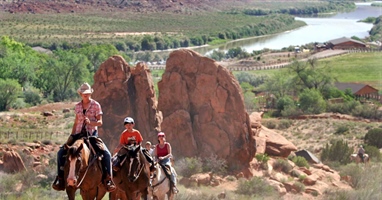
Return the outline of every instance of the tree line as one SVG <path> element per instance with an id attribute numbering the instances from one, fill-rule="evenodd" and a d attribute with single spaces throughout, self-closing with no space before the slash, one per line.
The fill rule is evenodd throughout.
<path id="1" fill-rule="evenodd" d="M 246 9 L 242 11 L 244 14 L 257 16 L 268 15 L 277 13 L 281 14 L 298 15 L 316 15 L 322 13 L 327 13 L 336 12 L 344 10 L 349 10 L 357 8 L 353 2 L 341 1 L 330 1 L 327 3 L 310 4 L 303 7 L 291 7 L 287 8 L 271 9 Z"/>
<path id="2" fill-rule="evenodd" d="M 56 102 L 78 97 L 75 88 L 84 82 L 92 83 L 94 74 L 102 62 L 113 55 L 120 55 L 119 51 L 112 45 L 108 44 L 93 45 L 87 44 L 83 44 L 80 48 L 68 50 L 58 49 L 49 53 L 41 53 L 22 43 L 16 41 L 4 35 L 0 40 L 0 111 L 31 105 L 36 105 L 42 103 L 43 99 Z M 122 55 L 128 62 L 129 57 Z"/>
<path id="3" fill-rule="evenodd" d="M 219 41 L 234 40 L 242 38 L 271 34 L 299 27 L 304 25 L 304 22 L 299 21 L 295 21 L 293 16 L 281 14 L 273 14 L 263 18 L 260 23 L 253 23 L 241 27 L 231 28 L 227 28 L 224 30 L 201 34 L 196 33 L 187 35 L 176 35 L 163 33 L 151 35 L 151 34 L 132 36 L 126 36 L 125 39 L 115 42 L 109 42 L 119 51 L 132 52 L 162 50 L 191 47 L 192 46 L 199 46 Z M 26 42 L 27 45 L 32 46 L 40 46 L 53 51 L 58 49 L 62 49 L 66 50 L 78 48 L 82 46 L 82 43 L 72 42 L 70 43 L 66 41 L 57 41 L 52 43 L 44 42 Z M 108 43 L 107 41 L 102 43 Z"/>

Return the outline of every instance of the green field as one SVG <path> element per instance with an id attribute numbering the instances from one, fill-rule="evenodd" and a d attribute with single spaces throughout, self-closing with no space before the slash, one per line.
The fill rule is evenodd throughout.
<path id="1" fill-rule="evenodd" d="M 252 16 L 241 14 L 229 14 L 222 12 L 200 12 L 190 15 L 171 13 L 147 13 L 140 15 L 136 13 L 131 13 L 127 12 L 125 13 L 69 14 L 17 14 L 1 13 L 0 28 L 0 35 L 7 35 L 12 37 L 18 41 L 25 43 L 44 42 L 54 42 L 65 41 L 69 43 L 84 43 L 97 41 L 99 43 L 122 41 L 127 38 L 133 38 L 139 35 L 146 34 L 163 34 L 176 37 L 187 36 L 215 34 L 226 31 L 266 22 L 269 17 L 264 17 Z M 278 32 L 292 29 L 305 25 L 299 21 L 297 21 L 289 27 L 283 27 L 286 29 L 274 29 Z"/>
<path id="2" fill-rule="evenodd" d="M 328 62 L 328 65 L 332 67 L 333 72 L 340 82 L 354 82 L 368 84 L 382 91 L 382 52 L 374 52 L 372 53 L 354 53 L 336 57 L 320 60 L 320 62 Z"/>
<path id="3" fill-rule="evenodd" d="M 373 52 L 371 53 L 353 53 L 340 56 L 337 56 L 325 59 L 319 60 L 320 66 L 330 66 L 334 76 L 341 82 L 354 82 L 359 83 L 368 84 L 382 91 L 382 52 Z M 263 70 L 251 71 L 249 73 L 257 75 L 266 75 L 271 76 L 277 72 L 281 70 L 287 72 L 287 68 L 281 69 Z M 233 73 L 239 73 L 238 71 Z"/>

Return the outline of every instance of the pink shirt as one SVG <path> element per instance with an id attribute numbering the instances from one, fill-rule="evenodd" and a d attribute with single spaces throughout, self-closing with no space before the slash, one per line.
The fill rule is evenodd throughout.
<path id="1" fill-rule="evenodd" d="M 83 125 L 85 115 L 92 121 L 97 121 L 97 119 L 96 117 L 103 114 L 101 107 L 101 105 L 96 101 L 92 99 L 91 100 L 89 107 L 85 112 L 85 114 L 84 116 L 83 111 L 84 110 L 83 108 L 82 101 L 81 101 L 75 105 L 75 109 L 74 111 L 77 117 L 77 124 L 75 128 L 75 134 L 80 133 Z M 87 131 L 91 134 L 96 130 L 97 130 L 97 126 L 93 126 L 89 124 L 87 124 L 86 127 Z"/>

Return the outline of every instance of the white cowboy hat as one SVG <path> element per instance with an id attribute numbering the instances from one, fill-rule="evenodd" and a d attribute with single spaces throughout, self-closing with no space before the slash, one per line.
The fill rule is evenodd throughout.
<path id="1" fill-rule="evenodd" d="M 93 89 L 91 87 L 88 83 L 83 83 L 77 91 L 79 94 L 91 94 L 93 93 Z"/>

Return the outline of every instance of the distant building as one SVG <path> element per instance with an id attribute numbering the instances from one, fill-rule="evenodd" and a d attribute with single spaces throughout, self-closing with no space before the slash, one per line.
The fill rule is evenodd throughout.
<path id="1" fill-rule="evenodd" d="M 378 90 L 369 85 L 356 83 L 345 83 L 337 82 L 336 84 L 335 82 L 335 87 L 342 91 L 344 91 L 347 89 L 351 89 L 353 95 L 355 95 L 359 100 L 361 97 L 369 99 L 370 98 L 375 99 L 379 99 Z"/>
<path id="2" fill-rule="evenodd" d="M 362 49 L 367 48 L 367 45 L 364 43 L 360 41 L 344 37 L 340 38 L 328 41 L 326 46 L 327 48 L 336 49 Z"/>
<path id="3" fill-rule="evenodd" d="M 52 51 L 48 49 L 46 49 L 42 47 L 38 46 L 34 47 L 31 48 L 36 51 L 41 53 L 52 54 Z"/>

